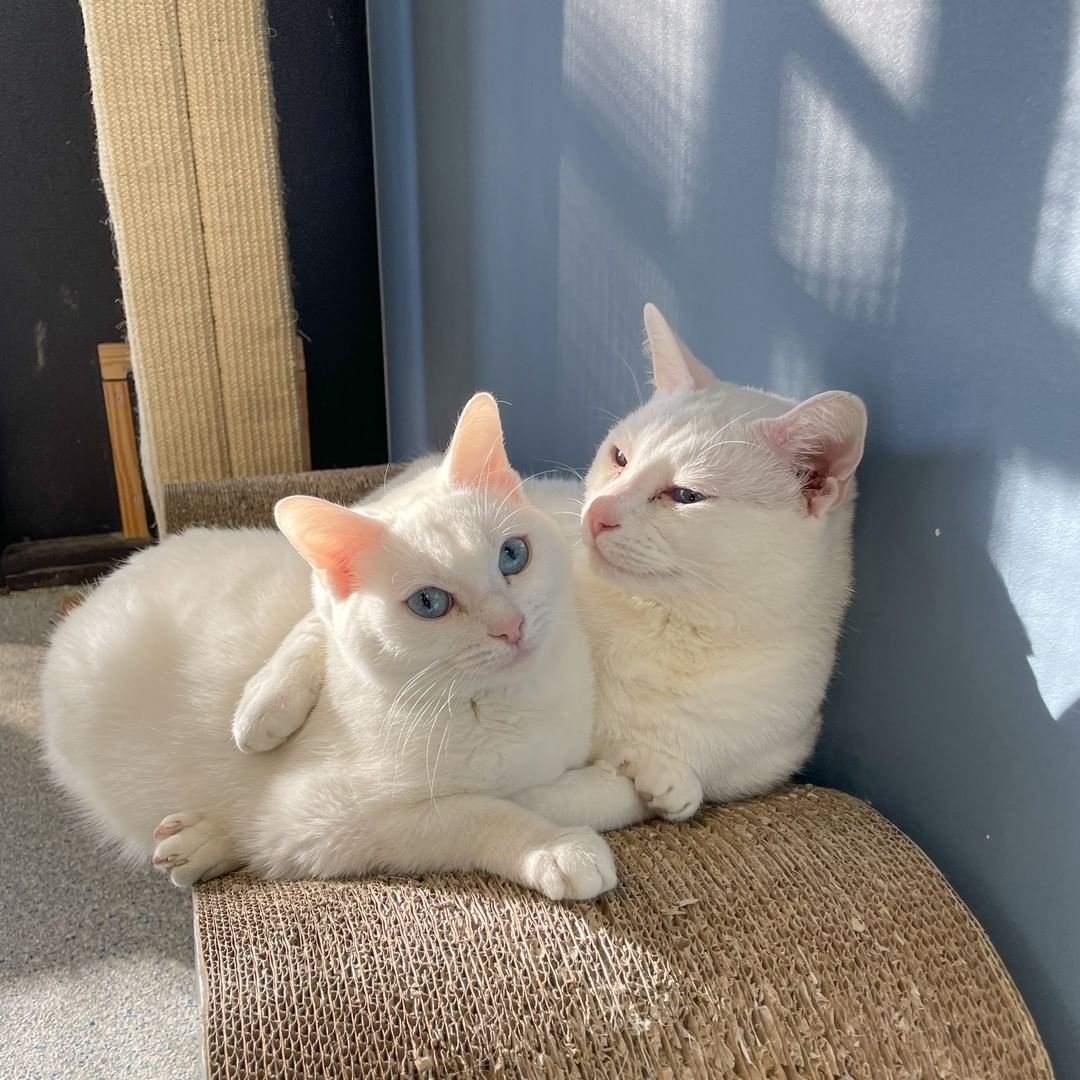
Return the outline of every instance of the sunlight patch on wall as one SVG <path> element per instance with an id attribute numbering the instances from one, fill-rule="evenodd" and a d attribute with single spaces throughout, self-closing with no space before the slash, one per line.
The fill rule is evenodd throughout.
<path id="1" fill-rule="evenodd" d="M 1029 636 L 1032 652 L 1029 661 L 1045 705 L 1057 720 L 1080 698 L 1080 563 L 1080 482 L 1051 465 L 1037 460 L 1021 450 L 1002 466 L 998 481 L 989 546 L 990 555 L 1009 592 L 1010 598 Z"/>
<path id="2" fill-rule="evenodd" d="M 637 406 L 650 392 L 648 367 L 642 353 L 643 332 L 641 307 L 627 308 L 627 297 L 651 298 L 678 326 L 679 308 L 669 279 L 614 216 L 608 202 L 570 158 L 564 155 L 560 165 L 559 191 L 558 328 L 557 386 L 562 397 L 563 412 L 581 416 L 580 409 L 594 410 L 584 419 L 597 438 L 607 430 L 611 417 L 597 411 L 608 410 L 620 415 Z"/>
<path id="3" fill-rule="evenodd" d="M 1054 319 L 1069 326 L 1075 332 L 1080 332 L 1080 25 L 1073 32 L 1069 69 L 1045 182 L 1032 269 L 1032 286 Z"/>
<path id="4" fill-rule="evenodd" d="M 915 112 L 922 101 L 933 65 L 938 23 L 938 0 L 906 0 L 902 3 L 871 4 L 863 0 L 818 0 L 818 5 L 833 28 L 846 39 L 889 95 L 908 112 Z"/>
<path id="5" fill-rule="evenodd" d="M 661 0 L 648 3 L 627 3 L 623 0 L 569 0 L 564 6 L 563 67 L 565 86 L 606 125 L 663 193 L 669 226 L 676 229 L 687 224 L 692 207 L 697 166 L 706 130 L 711 59 L 719 50 L 719 3 L 715 0 Z"/>
<path id="6" fill-rule="evenodd" d="M 777 187 L 774 203 L 773 226 L 775 244 L 801 287 L 831 311 L 858 321 L 890 321 L 894 314 L 906 220 L 905 211 L 882 164 L 859 139 L 845 115 L 829 97 L 805 62 L 792 58 L 785 67 Z"/>
<path id="7" fill-rule="evenodd" d="M 774 341 L 769 361 L 770 381 L 764 388 L 774 393 L 797 401 L 827 389 L 822 383 L 822 375 L 819 365 L 811 363 L 802 344 L 794 338 L 782 338 Z"/>

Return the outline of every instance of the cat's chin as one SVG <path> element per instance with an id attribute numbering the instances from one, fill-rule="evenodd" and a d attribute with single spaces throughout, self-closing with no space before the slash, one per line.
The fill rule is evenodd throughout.
<path id="1" fill-rule="evenodd" d="M 615 558 L 609 558 L 594 545 L 588 545 L 590 567 L 602 576 L 614 582 L 625 585 L 644 581 L 645 576 L 629 570 L 619 565 Z"/>
<path id="2" fill-rule="evenodd" d="M 531 640 L 516 649 L 505 661 L 503 670 L 509 672 L 525 671 L 535 663 L 543 647 L 543 639 Z"/>
<path id="3" fill-rule="evenodd" d="M 537 641 L 530 641 L 501 656 L 493 657 L 489 663 L 485 665 L 485 674 L 490 677 L 491 683 L 511 683 L 528 674 L 541 650 L 541 643 Z"/>
<path id="4" fill-rule="evenodd" d="M 617 556 L 607 557 L 595 546 L 588 546 L 590 568 L 599 577 L 621 590 L 634 595 L 655 599 L 666 599 L 671 592 L 676 579 L 671 575 L 660 572 L 643 572 L 631 570 L 619 565 Z"/>

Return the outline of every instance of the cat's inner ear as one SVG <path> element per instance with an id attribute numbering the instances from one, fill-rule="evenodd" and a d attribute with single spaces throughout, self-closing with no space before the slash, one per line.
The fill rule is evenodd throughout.
<path id="1" fill-rule="evenodd" d="M 716 382 L 716 377 L 709 368 L 699 361 L 681 340 L 656 306 L 650 302 L 644 307 L 644 319 L 648 348 L 653 368 L 653 378 L 657 393 L 668 393 L 688 389 L 702 389 Z"/>
<path id="2" fill-rule="evenodd" d="M 385 525 L 375 519 L 314 497 L 293 496 L 280 500 L 273 509 L 277 526 L 298 552 L 319 574 L 326 587 L 339 599 L 343 599 L 361 585 L 364 579 L 364 565 L 369 552 L 383 543 L 386 531 Z"/>
<path id="3" fill-rule="evenodd" d="M 462 411 L 444 461 L 443 469 L 451 485 L 490 489 L 523 502 L 521 479 L 510 464 L 504 447 L 502 426 L 498 406 L 492 395 L 482 392 L 472 397 Z"/>
<path id="4" fill-rule="evenodd" d="M 819 517 L 842 504 L 863 453 L 867 426 L 867 416 L 864 404 L 856 395 L 841 391 L 829 391 L 804 401 L 780 417 L 758 421 L 752 426 L 777 455 L 797 469 L 803 477 L 803 496 L 808 514 Z"/>

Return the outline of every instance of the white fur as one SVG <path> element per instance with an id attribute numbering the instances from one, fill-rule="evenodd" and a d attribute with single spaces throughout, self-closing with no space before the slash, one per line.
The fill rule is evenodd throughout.
<path id="1" fill-rule="evenodd" d="M 721 801 L 762 793 L 791 776 L 807 760 L 819 731 L 820 711 L 851 586 L 852 482 L 839 505 L 817 514 L 807 505 L 828 483 L 819 476 L 807 491 L 805 462 L 832 445 L 830 432 L 810 432 L 803 446 L 783 447 L 773 418 L 791 415 L 793 401 L 721 382 L 689 354 L 654 308 L 645 311 L 658 390 L 640 409 L 613 426 L 586 477 L 583 518 L 584 554 L 578 562 L 578 599 L 592 648 L 597 689 L 594 754 L 634 778 L 643 797 L 671 818 L 687 817 L 702 799 Z M 810 410 L 843 427 L 852 473 L 861 453 L 866 414 L 853 395 L 835 394 Z M 599 498 L 610 499 L 620 526 L 591 536 L 589 510 Z M 678 485 L 710 496 L 700 503 L 678 505 L 666 493 Z M 628 460 L 624 470 L 613 460 L 616 446 Z"/>
<path id="2" fill-rule="evenodd" d="M 587 818 L 600 827 L 637 821 L 654 811 L 677 821 L 693 814 L 702 800 L 722 801 L 761 793 L 790 777 L 807 760 L 818 734 L 821 706 L 851 588 L 851 535 L 855 489 L 853 475 L 862 453 L 866 419 L 862 403 L 852 395 L 834 391 L 801 404 L 767 393 L 718 381 L 687 349 L 651 304 L 645 314 L 657 388 L 654 397 L 612 429 L 597 454 L 583 488 L 566 479 L 527 481 L 530 500 L 548 510 L 574 536 L 577 510 L 583 518 L 575 565 L 578 601 L 593 660 L 597 688 L 593 757 L 633 780 L 643 802 L 633 808 L 614 787 L 609 814 L 592 802 Z M 291 658 L 316 645 L 310 638 L 296 646 L 288 641 L 245 696 L 238 718 L 258 727 L 258 695 L 292 695 L 286 730 L 295 730 L 318 693 L 309 682 L 289 691 Z M 588 516 L 602 507 L 619 522 L 593 538 Z M 668 494 L 676 486 L 706 493 L 707 500 L 679 505 Z M 616 446 L 628 459 L 624 470 L 613 460 Z M 596 801 L 609 794 L 596 786 Z"/>
<path id="3" fill-rule="evenodd" d="M 382 531 L 380 544 L 362 560 L 363 586 L 341 596 L 319 582 L 278 532 L 193 530 L 141 553 L 103 583 L 56 631 L 43 672 L 46 751 L 55 774 L 111 838 L 136 859 L 151 856 L 182 885 L 242 864 L 265 877 L 327 876 L 465 868 L 486 869 L 557 897 L 589 897 L 615 885 L 614 865 L 603 839 L 581 825 L 597 790 L 606 809 L 638 804 L 629 782 L 600 767 L 581 768 L 588 755 L 593 687 L 586 643 L 576 616 L 568 551 L 551 519 L 519 498 L 450 483 L 437 459 L 419 463 L 362 510 Z M 307 658 L 292 669 L 304 689 L 321 691 L 302 732 L 273 754 L 237 754 L 229 725 L 243 688 L 294 626 Z M 414 589 L 435 583 L 454 594 L 455 606 L 443 619 L 420 620 L 402 602 Z M 496 562 L 503 538 L 527 535 L 532 557 L 524 572 L 503 579 Z M 523 614 L 524 653 L 489 633 L 490 620 L 511 607 Z"/>

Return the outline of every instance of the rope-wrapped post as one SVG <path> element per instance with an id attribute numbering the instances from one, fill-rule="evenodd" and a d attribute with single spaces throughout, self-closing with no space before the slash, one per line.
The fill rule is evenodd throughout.
<path id="1" fill-rule="evenodd" d="M 101 168 L 118 255 L 129 344 L 139 406 L 143 472 L 160 529 L 164 527 L 163 484 L 295 471 L 305 467 L 303 424 L 296 371 L 300 361 L 295 335 L 264 10 L 262 0 L 175 0 L 137 5 L 125 0 L 82 0 Z"/>

